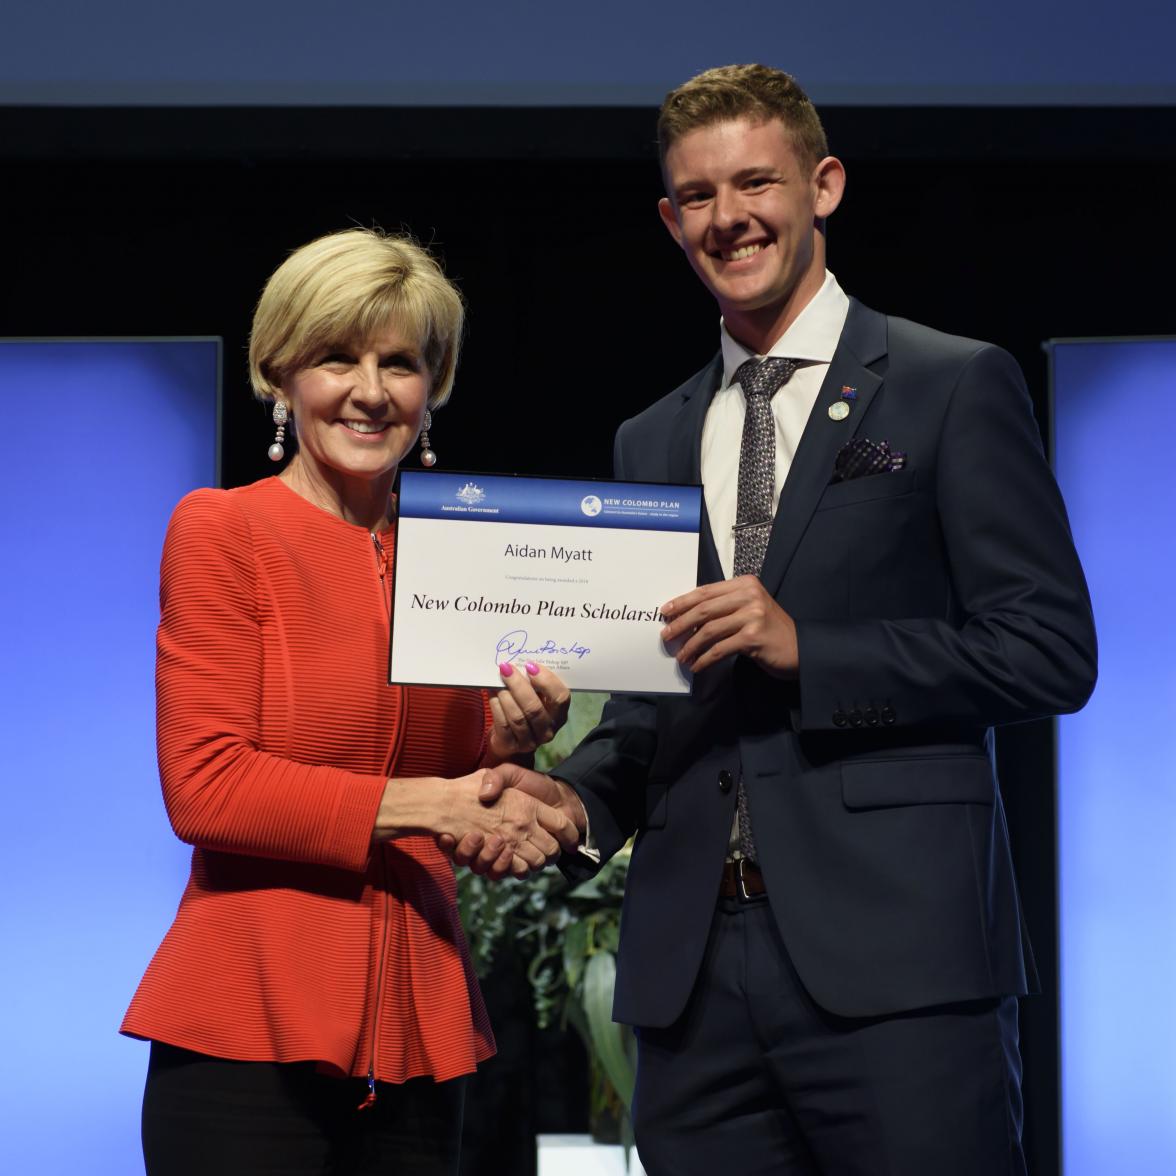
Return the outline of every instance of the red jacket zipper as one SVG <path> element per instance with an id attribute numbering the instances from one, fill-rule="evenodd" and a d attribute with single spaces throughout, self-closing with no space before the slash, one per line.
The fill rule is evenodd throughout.
<path id="1" fill-rule="evenodd" d="M 370 1108 L 376 1101 L 374 1066 L 377 1049 L 379 1020 L 387 946 L 388 924 L 387 896 L 388 891 L 387 863 L 384 854 L 384 848 L 381 843 L 375 850 L 380 856 L 380 873 L 382 885 L 381 943 L 377 967 L 376 988 L 371 1035 L 369 1068 L 367 1076 L 367 1093 L 357 1109 L 362 1110 Z M 386 553 L 376 533 L 372 531 L 371 540 L 375 551 L 382 607 L 386 607 L 390 620 L 391 606 L 385 582 L 387 567 Z"/>

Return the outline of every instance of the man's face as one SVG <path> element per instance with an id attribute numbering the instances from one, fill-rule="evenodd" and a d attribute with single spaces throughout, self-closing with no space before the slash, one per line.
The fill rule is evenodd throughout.
<path id="1" fill-rule="evenodd" d="M 665 161 L 670 197 L 659 202 L 661 218 L 716 301 L 737 338 L 740 324 L 791 318 L 815 294 L 824 278 L 824 242 L 814 223 L 832 212 L 840 198 L 845 174 L 837 160 L 827 159 L 813 167 L 802 163 L 783 124 L 777 120 L 759 123 L 741 118 L 692 130 L 669 147 Z"/>

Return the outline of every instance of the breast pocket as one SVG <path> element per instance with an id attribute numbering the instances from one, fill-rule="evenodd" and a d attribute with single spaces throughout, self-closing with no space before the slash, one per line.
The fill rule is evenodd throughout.
<path id="1" fill-rule="evenodd" d="M 868 501 L 901 496 L 912 492 L 917 487 L 917 471 L 911 467 L 896 472 L 868 475 L 828 485 L 816 509 L 822 511 Z"/>

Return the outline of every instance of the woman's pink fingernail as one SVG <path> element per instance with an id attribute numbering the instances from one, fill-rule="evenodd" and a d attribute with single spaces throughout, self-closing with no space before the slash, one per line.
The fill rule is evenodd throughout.
<path id="1" fill-rule="evenodd" d="M 529 675 L 534 676 L 540 672 L 540 668 L 535 662 L 526 662 L 525 668 Z"/>
<path id="2" fill-rule="evenodd" d="M 498 667 L 501 675 L 505 678 L 509 678 L 513 673 L 513 668 L 511 664 L 507 662 L 502 662 Z"/>

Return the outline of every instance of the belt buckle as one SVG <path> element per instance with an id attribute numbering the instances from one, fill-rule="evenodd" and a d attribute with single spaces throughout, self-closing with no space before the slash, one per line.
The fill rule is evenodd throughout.
<path id="1" fill-rule="evenodd" d="M 749 893 L 747 889 L 744 871 L 747 858 L 739 857 L 736 862 L 736 872 L 738 893 L 741 901 L 751 901 L 754 896 Z"/>

